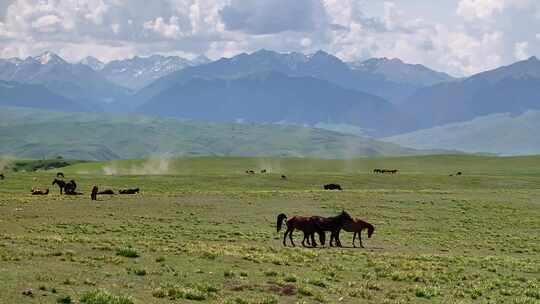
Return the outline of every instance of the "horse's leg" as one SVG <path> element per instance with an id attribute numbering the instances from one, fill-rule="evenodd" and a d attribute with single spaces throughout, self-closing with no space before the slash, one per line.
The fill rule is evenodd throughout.
<path id="1" fill-rule="evenodd" d="M 289 238 L 291 243 L 294 248 L 295 246 L 292 235 L 294 230 L 294 228 L 292 228 L 289 234 Z"/>
<path id="2" fill-rule="evenodd" d="M 309 244 L 309 238 L 308 234 L 304 231 L 303 234 L 303 239 L 301 243 L 303 247 L 307 247 L 305 243 L 307 239 L 308 246 Z"/>
<path id="3" fill-rule="evenodd" d="M 353 242 L 352 243 L 354 248 L 356 248 L 355 244 L 355 240 L 357 232 L 354 232 L 353 237 Z"/>
<path id="4" fill-rule="evenodd" d="M 313 248 L 317 247 L 317 244 L 315 240 L 315 232 L 312 232 L 310 235 L 311 239 L 311 243 L 312 247 L 315 247 Z"/>
<path id="5" fill-rule="evenodd" d="M 330 240 L 329 246 L 332 247 L 334 247 L 334 243 L 335 233 L 334 231 L 331 231 Z"/>
<path id="6" fill-rule="evenodd" d="M 363 244 L 362 244 L 361 231 L 358 232 L 358 233 L 360 245 L 361 248 L 364 248 Z"/>
<path id="7" fill-rule="evenodd" d="M 285 246 L 287 246 L 286 244 L 286 240 L 287 234 L 288 234 L 290 230 L 288 229 L 287 229 L 284 234 L 283 239 L 283 246 L 287 247 Z"/>

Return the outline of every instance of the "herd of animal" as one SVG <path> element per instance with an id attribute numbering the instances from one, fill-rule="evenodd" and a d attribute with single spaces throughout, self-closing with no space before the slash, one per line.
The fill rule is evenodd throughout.
<path id="1" fill-rule="evenodd" d="M 53 187 L 55 184 L 59 189 L 60 195 L 81 195 L 84 193 L 76 192 L 77 186 L 75 180 L 71 180 L 67 182 L 62 179 L 66 177 L 63 173 L 59 172 L 56 176 L 52 183 Z M 107 189 L 100 191 L 97 186 L 93 186 L 91 193 L 91 200 L 97 200 L 97 195 L 114 195 L 116 194 L 112 189 Z M 49 195 L 49 188 L 40 189 L 35 187 L 31 189 L 31 195 Z M 140 192 L 140 188 L 134 188 L 130 189 L 120 189 L 117 194 L 125 195 L 132 194 L 136 194 Z"/>
<path id="2" fill-rule="evenodd" d="M 355 240 L 357 235 L 360 243 L 360 247 L 364 247 L 362 243 L 361 234 L 362 230 L 367 230 L 368 239 L 371 237 L 375 229 L 373 225 L 360 219 L 353 219 L 346 211 L 342 211 L 339 215 L 332 217 L 310 216 L 295 216 L 288 218 L 283 212 L 277 216 L 277 233 L 281 230 L 284 222 L 287 227 L 283 237 L 283 246 L 287 246 L 287 237 L 289 237 L 290 243 L 294 248 L 293 234 L 294 230 L 299 230 L 303 232 L 303 239 L 301 243 L 303 247 L 318 247 L 315 238 L 315 234 L 318 234 L 321 245 L 325 246 L 326 232 L 330 232 L 330 247 L 336 246 L 342 247 L 340 239 L 340 231 L 343 230 L 349 232 L 353 232 L 353 238 L 352 245 L 356 248 Z"/>

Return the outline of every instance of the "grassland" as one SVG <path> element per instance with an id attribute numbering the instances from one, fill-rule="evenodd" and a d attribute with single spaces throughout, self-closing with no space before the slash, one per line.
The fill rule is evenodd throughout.
<path id="1" fill-rule="evenodd" d="M 59 196 L 56 190 L 46 198 L 28 195 L 31 186 L 48 187 L 56 171 L 6 173 L 7 178 L 0 185 L 0 303 L 9 303 L 385 303 L 540 303 L 540 157 L 503 158 L 468 156 L 430 156 L 340 161 L 334 160 L 235 158 L 198 158 L 170 160 L 161 175 L 140 175 L 150 164 L 142 159 L 109 163 L 80 163 L 62 169 L 68 179 L 75 178 L 85 195 L 78 198 Z M 365 249 L 343 248 L 284 248 L 281 244 L 282 233 L 275 232 L 275 218 L 278 213 L 332 215 L 343 209 L 372 223 L 377 227 L 372 239 L 364 239 Z M 89 200 L 89 189 L 96 183 L 101 189 L 141 186 L 142 194 L 128 197 L 102 196 L 96 203 Z M 402 171 L 393 177 L 370 174 L 374 167 L 398 168 Z M 329 182 L 338 182 L 346 189 L 341 192 L 324 192 L 320 186 Z M 269 168 L 272 173 L 249 176 L 243 172 L 249 169 Z M 353 236 L 342 232 L 342 242 L 349 247 Z M 27 288 L 32 288 L 33 296 L 22 295 Z M 463 176 L 447 176 L 458 171 L 464 172 Z M 287 174 L 287 180 L 280 180 L 280 174 Z"/>

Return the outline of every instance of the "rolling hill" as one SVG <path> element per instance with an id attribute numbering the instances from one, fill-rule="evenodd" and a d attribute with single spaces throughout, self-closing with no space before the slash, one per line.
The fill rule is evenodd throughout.
<path id="1" fill-rule="evenodd" d="M 383 139 L 383 140 L 418 149 L 453 149 L 472 153 L 479 152 L 510 155 L 540 154 L 540 137 L 537 132 L 540 130 L 540 111 L 528 111 L 520 115 L 504 114 L 494 114 L 476 118 L 467 122 L 455 123 L 391 137 Z"/>
<path id="2" fill-rule="evenodd" d="M 69 159 L 100 160 L 139 158 L 154 155 L 199 156 L 207 155 L 222 156 L 278 156 L 328 158 L 347 158 L 367 156 L 412 155 L 431 153 L 434 151 L 419 151 L 370 139 L 318 129 L 286 125 L 260 124 L 206 123 L 132 116 L 51 112 L 16 108 L 0 108 L 0 155 L 11 155 L 19 157 L 44 159 L 59 156 Z"/>

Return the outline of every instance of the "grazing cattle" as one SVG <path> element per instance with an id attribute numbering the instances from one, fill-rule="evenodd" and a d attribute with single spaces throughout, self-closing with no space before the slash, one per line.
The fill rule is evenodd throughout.
<path id="1" fill-rule="evenodd" d="M 342 188 L 341 185 L 337 184 L 327 184 L 322 187 L 326 190 L 340 190 L 341 192 Z"/>
<path id="2" fill-rule="evenodd" d="M 110 189 L 106 189 L 106 190 L 101 191 L 96 194 L 100 195 L 114 195 L 115 193 L 114 191 Z"/>
<path id="3" fill-rule="evenodd" d="M 349 232 L 354 232 L 352 244 L 356 249 L 355 240 L 357 234 L 360 244 L 360 248 L 364 248 L 363 244 L 362 243 L 361 234 L 362 230 L 367 229 L 368 238 L 372 238 L 371 237 L 375 229 L 375 227 L 371 224 L 362 220 L 358 219 L 354 219 L 351 221 L 345 221 L 343 226 L 343 230 Z"/>
<path id="4" fill-rule="evenodd" d="M 0 174 L 0 180 L 4 180 L 5 178 L 4 174 Z"/>
<path id="5" fill-rule="evenodd" d="M 284 175 L 281 175 L 281 179 L 285 180 L 288 178 Z"/>
<path id="6" fill-rule="evenodd" d="M 266 173 L 268 172 L 266 171 L 268 170 L 264 169 L 259 172 L 263 174 Z"/>
<path id="7" fill-rule="evenodd" d="M 58 172 L 56 175 L 57 178 L 65 178 L 64 174 L 62 172 Z"/>
<path id="8" fill-rule="evenodd" d="M 277 232 L 280 231 L 284 221 L 286 221 L 287 229 L 284 235 L 283 240 L 283 246 L 287 246 L 286 243 L 287 234 L 293 247 L 295 246 L 292 235 L 296 228 L 304 233 L 304 237 L 302 241 L 302 246 L 306 248 L 306 239 L 309 246 L 316 247 L 317 245 L 314 236 L 316 232 L 319 236 L 319 240 L 324 247 L 325 241 L 325 234 L 317 222 L 317 221 L 310 217 L 297 216 L 287 219 L 287 216 L 282 213 L 277 216 Z M 311 237 L 311 244 L 309 241 L 308 237 Z"/>
<path id="9" fill-rule="evenodd" d="M 93 186 L 91 193 L 91 200 L 97 200 L 98 188 L 97 186 Z"/>
<path id="10" fill-rule="evenodd" d="M 31 194 L 34 195 L 47 195 L 49 194 L 49 190 L 47 187 L 46 189 L 32 188 L 31 190 Z"/>
<path id="11" fill-rule="evenodd" d="M 136 189 L 123 189 L 119 190 L 119 194 L 135 194 L 139 193 L 139 188 L 134 188 Z"/>

